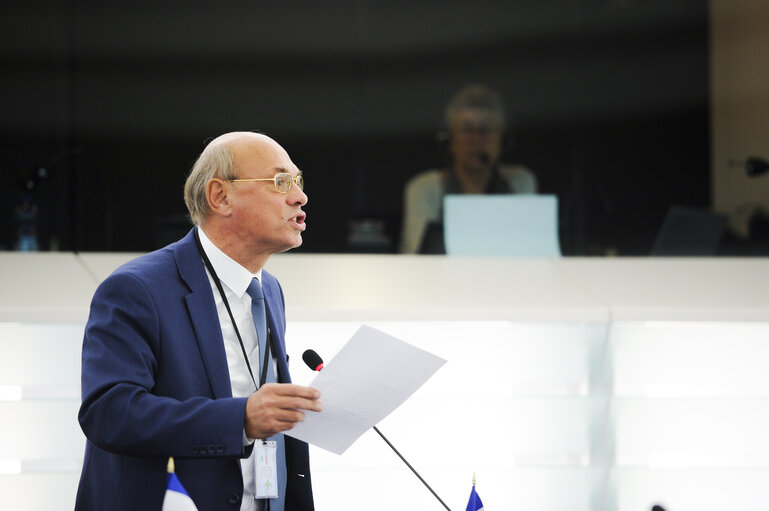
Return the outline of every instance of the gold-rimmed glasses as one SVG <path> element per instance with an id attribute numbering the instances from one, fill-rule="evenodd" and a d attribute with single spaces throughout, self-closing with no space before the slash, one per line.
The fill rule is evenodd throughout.
<path id="1" fill-rule="evenodd" d="M 296 183 L 300 190 L 303 190 L 304 186 L 303 176 L 301 174 L 293 177 L 288 173 L 277 173 L 273 178 L 260 178 L 238 179 L 228 179 L 227 182 L 245 182 L 268 181 L 273 181 L 275 190 L 280 193 L 288 193 L 291 189 L 293 183 Z"/>

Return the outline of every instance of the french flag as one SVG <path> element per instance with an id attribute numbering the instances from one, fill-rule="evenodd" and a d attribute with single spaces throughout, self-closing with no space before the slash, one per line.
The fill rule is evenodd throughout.
<path id="1" fill-rule="evenodd" d="M 194 503 L 188 494 L 175 473 L 173 457 L 170 457 L 168 464 L 168 479 L 167 488 L 162 507 L 162 511 L 198 511 Z"/>
<path id="2" fill-rule="evenodd" d="M 479 496 L 476 491 L 475 484 L 475 473 L 473 479 L 473 484 L 471 494 L 467 506 L 466 511 L 483 511 L 483 504 Z"/>

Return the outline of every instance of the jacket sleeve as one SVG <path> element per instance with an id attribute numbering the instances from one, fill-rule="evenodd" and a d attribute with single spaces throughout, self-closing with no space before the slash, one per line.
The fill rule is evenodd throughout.
<path id="1" fill-rule="evenodd" d="M 131 273 L 115 273 L 102 283 L 94 295 L 83 341 L 81 382 L 82 400 L 78 418 L 86 437 L 99 448 L 115 453 L 141 457 L 244 457 L 251 449 L 243 446 L 243 428 L 246 398 L 226 398 L 214 399 L 205 374 L 203 364 L 187 318 L 178 318 L 178 336 L 169 335 L 167 326 L 161 325 L 160 310 L 178 315 L 183 307 L 159 309 L 155 298 L 144 282 Z"/>

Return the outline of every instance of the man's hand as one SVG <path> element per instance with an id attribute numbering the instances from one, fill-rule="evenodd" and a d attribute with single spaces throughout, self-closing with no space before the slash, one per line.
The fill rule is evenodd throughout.
<path id="1" fill-rule="evenodd" d="M 278 433 L 291 429 L 299 422 L 303 421 L 305 415 L 302 410 L 309 410 L 318 412 L 322 411 L 322 404 L 319 400 L 320 392 L 310 387 L 291 384 L 267 383 L 249 397 L 247 401 L 244 427 L 247 437 L 251 438 L 264 439 Z"/>

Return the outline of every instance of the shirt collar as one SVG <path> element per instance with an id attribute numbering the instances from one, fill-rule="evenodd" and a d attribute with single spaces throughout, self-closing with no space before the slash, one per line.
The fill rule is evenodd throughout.
<path id="1" fill-rule="evenodd" d="M 209 239 L 201 227 L 197 227 L 200 237 L 201 244 L 213 267 L 221 282 L 225 285 L 237 296 L 242 298 L 251 282 L 254 277 L 258 278 L 261 284 L 262 278 L 262 272 L 261 268 L 256 274 L 253 274 L 222 251 Z"/>

